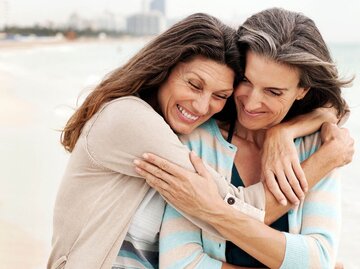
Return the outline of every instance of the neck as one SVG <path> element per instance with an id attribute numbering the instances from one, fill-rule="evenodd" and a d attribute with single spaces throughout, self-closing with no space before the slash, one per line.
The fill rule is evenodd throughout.
<path id="1" fill-rule="evenodd" d="M 235 124 L 235 128 L 234 135 L 235 135 L 239 138 L 255 144 L 258 148 L 262 148 L 263 143 L 264 141 L 266 129 L 255 130 L 251 130 L 244 127 L 243 127 L 237 120 Z"/>

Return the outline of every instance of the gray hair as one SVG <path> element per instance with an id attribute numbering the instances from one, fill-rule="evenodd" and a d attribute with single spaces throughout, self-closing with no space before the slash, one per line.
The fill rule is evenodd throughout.
<path id="1" fill-rule="evenodd" d="M 327 46 L 314 22 L 309 18 L 300 13 L 290 11 L 279 8 L 271 8 L 255 14 L 246 20 L 242 26 L 240 26 L 237 32 L 238 38 L 238 47 L 241 53 L 244 58 L 242 62 L 245 64 L 245 56 L 248 49 L 255 53 L 280 63 L 296 68 L 300 71 L 300 76 L 299 87 L 310 88 L 306 96 L 301 100 L 295 101 L 286 118 L 288 118 L 308 112 L 318 107 L 330 105 L 336 108 L 340 117 L 346 112 L 346 104 L 344 100 L 341 96 L 341 88 L 349 86 L 353 78 L 346 80 L 340 79 L 337 69 L 331 57 Z"/>

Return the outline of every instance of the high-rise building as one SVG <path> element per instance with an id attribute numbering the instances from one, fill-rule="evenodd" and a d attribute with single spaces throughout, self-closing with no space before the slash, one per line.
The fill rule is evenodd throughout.
<path id="1" fill-rule="evenodd" d="M 150 10 L 153 11 L 157 11 L 161 12 L 165 17 L 166 15 L 166 0 L 152 0 L 150 3 Z"/>
<path id="2" fill-rule="evenodd" d="M 166 21 L 163 15 L 158 12 L 152 12 L 136 14 L 135 14 L 127 18 L 127 32 L 132 35 L 137 35 L 139 36 L 144 35 L 156 35 L 163 31 L 166 27 Z"/>

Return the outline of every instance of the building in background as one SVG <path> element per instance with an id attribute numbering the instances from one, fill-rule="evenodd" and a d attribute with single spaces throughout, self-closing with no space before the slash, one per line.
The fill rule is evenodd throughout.
<path id="1" fill-rule="evenodd" d="M 158 34 L 166 29 L 166 20 L 164 16 L 159 12 L 151 11 L 151 12 L 136 14 L 132 15 L 127 18 L 127 33 L 131 35 L 141 36 L 142 35 L 156 35 Z"/>
<path id="2" fill-rule="evenodd" d="M 131 35 L 139 36 L 144 35 L 156 35 L 164 31 L 167 27 L 167 23 L 165 13 L 166 4 L 165 6 L 165 0 L 152 0 L 149 5 L 146 0 L 142 1 L 142 12 L 132 15 L 127 18 L 127 33 Z"/>
<path id="3" fill-rule="evenodd" d="M 150 11 L 158 11 L 163 14 L 163 16 L 167 17 L 166 16 L 166 1 L 164 0 L 152 0 L 150 3 Z"/>

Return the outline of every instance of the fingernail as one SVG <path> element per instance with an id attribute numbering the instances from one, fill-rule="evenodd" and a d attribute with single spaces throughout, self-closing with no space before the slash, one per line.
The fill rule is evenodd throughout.
<path id="1" fill-rule="evenodd" d="M 148 159 L 149 157 L 150 156 L 146 153 L 145 153 L 141 156 L 145 159 Z"/>
<path id="2" fill-rule="evenodd" d="M 288 205 L 287 204 L 287 203 L 286 199 L 282 199 L 281 201 L 280 199 L 280 203 L 284 206 Z"/>
<path id="3" fill-rule="evenodd" d="M 136 159 L 132 162 L 136 165 L 139 165 L 140 163 L 140 161 Z"/>

